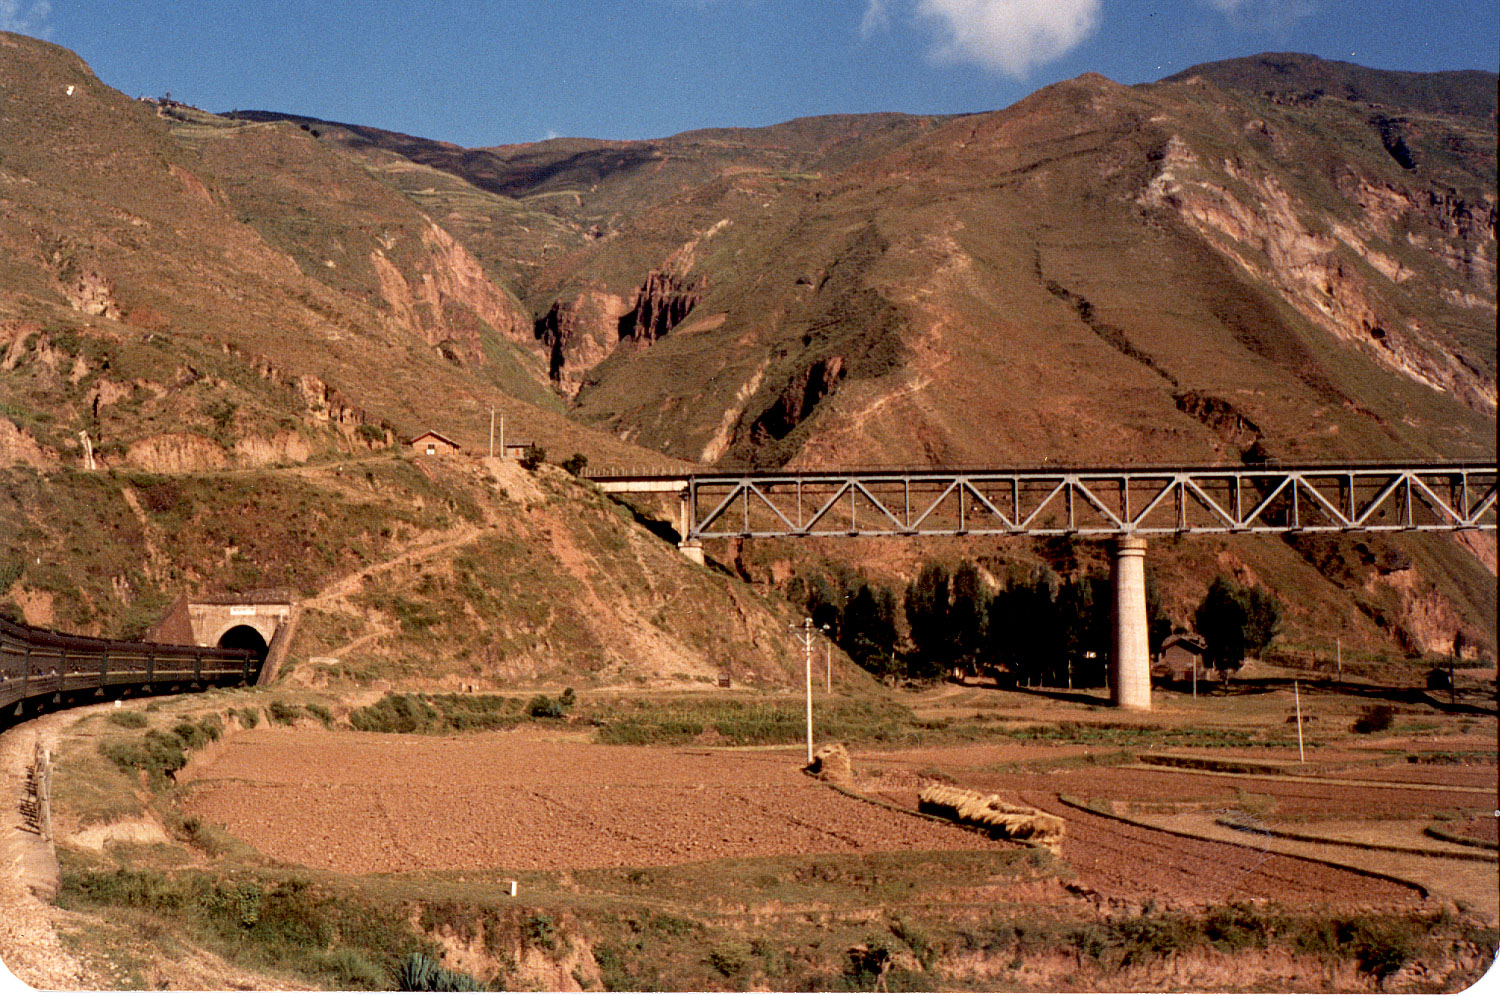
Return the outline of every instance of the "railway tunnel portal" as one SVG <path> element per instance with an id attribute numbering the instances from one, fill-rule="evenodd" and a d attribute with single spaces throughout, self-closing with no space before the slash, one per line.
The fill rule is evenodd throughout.
<path id="1" fill-rule="evenodd" d="M 228 595 L 178 599 L 146 636 L 150 641 L 250 651 L 261 671 L 261 682 L 268 680 L 278 663 L 275 652 L 286 645 L 295 616 L 295 601 L 290 592 L 271 590 Z"/>

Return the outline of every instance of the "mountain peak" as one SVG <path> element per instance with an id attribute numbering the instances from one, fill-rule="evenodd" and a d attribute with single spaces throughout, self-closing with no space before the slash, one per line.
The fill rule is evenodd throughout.
<path id="1" fill-rule="evenodd" d="M 1494 121 L 1497 107 L 1497 74 L 1476 69 L 1427 73 L 1376 69 L 1301 53 L 1263 53 L 1255 55 L 1195 65 L 1163 79 L 1163 83 L 1187 82 L 1196 77 L 1227 89 L 1262 94 L 1295 94 L 1303 96 L 1335 98 L 1385 107 L 1395 111 L 1448 114 Z"/>

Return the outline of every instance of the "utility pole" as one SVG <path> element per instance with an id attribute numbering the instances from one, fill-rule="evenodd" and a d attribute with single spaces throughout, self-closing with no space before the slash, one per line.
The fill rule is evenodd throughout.
<path id="1" fill-rule="evenodd" d="M 492 460 L 494 456 L 495 430 L 495 410 L 492 405 L 490 412 L 489 456 Z"/>
<path id="2" fill-rule="evenodd" d="M 832 640 L 825 636 L 825 666 L 826 670 L 825 685 L 825 689 L 826 693 L 831 694 L 831 654 Z"/>
<path id="3" fill-rule="evenodd" d="M 1305 763 L 1302 719 L 1300 709 L 1300 692 L 1298 682 L 1294 679 L 1294 702 L 1296 713 L 1297 733 L 1298 737 L 1299 757 L 1299 763 Z"/>
<path id="4" fill-rule="evenodd" d="M 793 624 L 789 627 L 795 632 L 800 630 L 798 637 L 804 643 L 805 657 L 806 692 L 806 719 L 807 763 L 811 764 L 813 760 L 812 682 L 811 673 L 811 647 L 815 632 L 813 621 L 810 617 L 805 617 L 801 624 Z M 819 628 L 826 633 L 827 625 Z"/>

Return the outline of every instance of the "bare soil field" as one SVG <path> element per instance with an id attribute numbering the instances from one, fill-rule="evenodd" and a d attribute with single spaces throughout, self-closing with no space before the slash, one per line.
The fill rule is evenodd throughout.
<path id="1" fill-rule="evenodd" d="M 1419 907 L 1423 898 L 1418 890 L 1396 883 L 1254 847 L 1182 837 L 1117 821 L 1061 802 L 1052 796 L 1041 792 L 1020 794 L 1023 801 L 1063 817 L 1069 827 L 1062 852 L 1085 885 L 1104 896 L 1137 902 L 1178 903 L 1218 903 L 1275 899 L 1285 905 L 1329 903 L 1377 909 Z"/>
<path id="2" fill-rule="evenodd" d="M 279 860 L 352 873 L 445 869 L 560 869 L 659 866 L 714 858 L 898 850 L 960 850 L 1015 846 L 847 798 L 800 774 L 797 750 L 727 750 L 603 746 L 555 739 L 536 729 L 445 738 L 260 728 L 200 756 L 183 773 L 187 809 Z M 1198 796 L 1233 806 L 1242 783 L 1198 774 L 1081 767 L 1044 778 L 1023 772 L 985 772 L 1000 759 L 1044 761 L 1081 753 L 1011 744 L 890 752 L 864 757 L 857 765 L 894 764 L 874 780 L 890 800 L 912 807 L 926 769 L 969 770 L 963 781 L 977 788 L 997 790 L 1063 816 L 1069 825 L 1062 855 L 1076 872 L 1079 887 L 1110 902 L 1196 904 L 1270 898 L 1289 904 L 1329 904 L 1373 909 L 1421 906 L 1419 890 L 1249 846 L 1188 839 L 1094 815 L 1058 800 L 1059 793 L 1170 800 Z M 1327 801 L 1334 786 L 1243 780 L 1244 784 L 1272 786 L 1293 807 Z M 1443 792 L 1415 792 L 1424 808 Z M 1392 810 L 1411 809 L 1396 789 Z"/>
<path id="3" fill-rule="evenodd" d="M 969 788 L 998 792 L 1048 791 L 1054 794 L 1142 802 L 1215 804 L 1242 808 L 1245 793 L 1273 798 L 1277 816 L 1292 819 L 1310 817 L 1417 818 L 1441 809 L 1493 809 L 1499 793 L 1491 766 L 1436 765 L 1362 766 L 1340 769 L 1340 775 L 1326 774 L 1292 777 L 1161 768 L 1072 765 L 1049 770 L 1003 770 L 1026 757 L 1026 749 L 1018 744 L 1007 747 L 972 746 L 952 749 L 938 748 L 867 755 L 870 765 L 896 766 L 909 771 L 938 770 L 949 772 Z M 1424 776 L 1420 779 L 1423 789 L 1406 783 L 1413 767 Z M 891 798 L 902 805 L 914 805 L 915 788 L 909 798 Z M 1049 760 L 1048 755 L 1031 755 L 1034 762 Z M 1372 787 L 1369 782 L 1389 783 Z M 1074 756 L 1087 756 L 1075 749 Z"/>
<path id="4" fill-rule="evenodd" d="M 273 858 L 314 867 L 354 873 L 487 868 L 521 870 L 659 866 L 714 858 L 898 850 L 964 850 L 1016 846 L 850 799 L 800 773 L 797 750 L 725 751 L 603 746 L 552 740 L 532 729 L 447 738 L 310 730 L 261 729 L 239 734 L 221 750 L 196 760 L 179 779 L 189 789 L 185 809 L 220 826 Z"/>

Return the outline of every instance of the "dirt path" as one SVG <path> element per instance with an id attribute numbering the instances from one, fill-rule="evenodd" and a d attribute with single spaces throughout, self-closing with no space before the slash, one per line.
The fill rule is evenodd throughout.
<path id="1" fill-rule="evenodd" d="M 409 548 L 389 559 L 365 566 L 341 578 L 325 588 L 317 595 L 303 602 L 304 607 L 325 610 L 349 607 L 347 599 L 363 584 L 365 579 L 373 574 L 429 557 L 454 547 L 463 545 L 477 539 L 483 530 L 471 526 L 445 532 L 427 542 Z"/>
<path id="2" fill-rule="evenodd" d="M 72 990 L 85 988 L 84 970 L 78 961 L 65 951 L 54 928 L 55 907 L 35 896 L 31 885 L 47 875 L 53 859 L 45 842 L 23 827 L 19 805 L 23 795 L 28 767 L 32 764 L 37 741 L 50 748 L 63 727 L 77 720 L 82 710 L 71 710 L 24 722 L 0 734 L 0 780 L 4 793 L 4 823 L 0 827 L 0 961 L 23 982 L 40 989 Z"/>
<path id="3" fill-rule="evenodd" d="M 365 615 L 349 600 L 367 578 L 377 573 L 428 558 L 475 540 L 486 530 L 470 526 L 444 532 L 418 545 L 413 546 L 386 560 L 367 565 L 342 577 L 302 604 L 304 611 L 309 608 L 330 612 L 344 612 L 361 616 Z M 337 658 L 347 656 L 350 652 L 393 632 L 392 627 L 377 620 L 367 620 L 370 630 L 350 642 L 327 651 L 325 655 Z"/>

